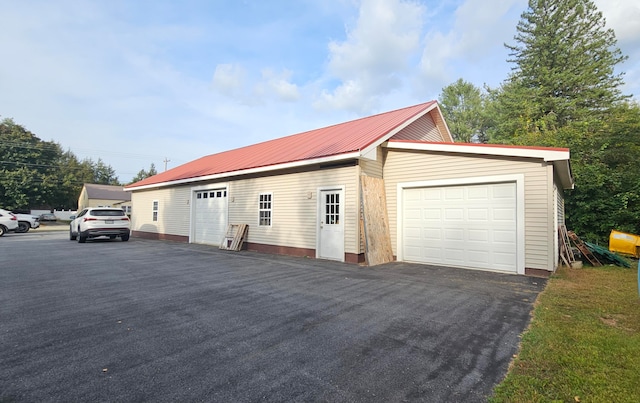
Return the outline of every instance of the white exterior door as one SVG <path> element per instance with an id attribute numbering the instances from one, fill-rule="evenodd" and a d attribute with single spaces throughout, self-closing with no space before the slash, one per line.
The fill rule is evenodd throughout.
<path id="1" fill-rule="evenodd" d="M 195 243 L 199 243 L 215 245 L 219 246 L 225 234 L 227 226 L 227 193 L 226 189 L 210 189 L 196 191 L 194 195 L 194 214 L 193 223 L 194 227 L 193 232 Z"/>
<path id="2" fill-rule="evenodd" d="M 318 246 L 316 254 L 318 258 L 344 261 L 344 210 L 343 206 L 344 200 L 344 191 L 341 189 L 332 189 L 330 190 L 321 190 L 319 194 L 318 225 Z"/>
<path id="3" fill-rule="evenodd" d="M 511 272 L 517 272 L 518 240 L 517 217 L 517 195 L 515 182 L 414 188 L 402 189 L 402 252 L 403 260 L 415 262 Z"/>

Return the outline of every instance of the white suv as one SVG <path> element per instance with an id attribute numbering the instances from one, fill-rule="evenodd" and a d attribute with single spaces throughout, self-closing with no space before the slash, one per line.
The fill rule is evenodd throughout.
<path id="1" fill-rule="evenodd" d="M 119 236 L 124 241 L 128 241 L 130 236 L 130 220 L 123 210 L 118 208 L 96 207 L 84 208 L 77 216 L 71 216 L 72 220 L 70 224 L 70 240 L 78 240 L 79 243 L 84 243 L 87 239 L 105 236 L 114 239 Z"/>
<path id="2" fill-rule="evenodd" d="M 17 217 L 19 228 L 15 231 L 18 233 L 25 233 L 29 231 L 29 229 L 37 229 L 40 225 L 39 216 L 35 216 L 28 214 L 12 213 Z"/>
<path id="3" fill-rule="evenodd" d="M 18 227 L 18 221 L 15 215 L 8 211 L 0 208 L 0 236 L 3 236 L 6 232 L 11 231 L 15 231 Z"/>

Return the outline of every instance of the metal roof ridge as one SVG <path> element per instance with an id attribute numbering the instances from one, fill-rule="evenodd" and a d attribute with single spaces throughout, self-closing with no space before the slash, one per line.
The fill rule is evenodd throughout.
<path id="1" fill-rule="evenodd" d="M 178 180 L 206 177 L 210 175 L 244 171 L 248 169 L 256 169 L 296 162 L 310 161 L 319 158 L 343 155 L 368 149 L 373 144 L 393 132 L 405 122 L 411 121 L 414 117 L 433 109 L 433 105 L 437 105 L 437 101 L 433 100 L 419 104 L 405 107 L 298 133 L 207 155 L 161 173 L 156 176 L 148 178 L 136 183 L 125 186 L 125 191 L 153 184 L 160 185 Z M 295 144 L 307 144 L 308 136 L 314 133 L 327 133 L 334 136 L 331 143 L 322 148 L 299 149 L 291 155 L 273 154 L 272 150 L 268 150 L 269 146 L 286 145 L 291 142 Z M 232 158 L 237 154 L 241 156 L 255 149 L 254 157 L 258 155 L 264 157 L 255 159 L 246 166 L 233 166 L 227 162 L 223 162 L 223 166 L 218 166 L 219 171 L 215 172 L 211 169 L 188 169 L 189 166 L 194 167 L 199 163 L 205 165 L 211 160 L 217 158 L 221 159 Z M 384 115 L 400 115 L 385 120 Z M 405 116 L 407 110 L 416 110 L 409 116 Z M 388 123 L 389 128 L 379 124 L 380 121 Z M 372 122 L 369 126 L 361 123 L 366 121 Z M 362 135 L 364 126 L 365 131 L 369 136 Z M 341 132 L 338 128 L 345 127 Z M 347 131 L 350 126 L 354 129 Z"/>

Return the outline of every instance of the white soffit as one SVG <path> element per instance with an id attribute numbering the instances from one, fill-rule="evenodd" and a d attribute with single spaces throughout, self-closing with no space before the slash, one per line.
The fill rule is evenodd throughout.
<path id="1" fill-rule="evenodd" d="M 513 157 L 535 158 L 542 159 L 549 162 L 554 161 L 569 160 L 570 156 L 569 150 L 561 149 L 526 148 L 522 147 L 500 146 L 453 143 L 420 143 L 389 140 L 387 148 L 443 152 L 491 155 Z"/>

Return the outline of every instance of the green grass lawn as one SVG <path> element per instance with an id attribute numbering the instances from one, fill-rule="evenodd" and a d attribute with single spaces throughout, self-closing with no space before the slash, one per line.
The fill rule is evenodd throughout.
<path id="1" fill-rule="evenodd" d="M 491 402 L 640 402 L 640 301 L 637 282 L 637 265 L 632 265 L 632 269 L 608 266 L 597 268 L 570 269 L 562 266 L 550 279 L 546 288 L 538 298 L 530 327 L 523 335 L 519 354 L 514 360 L 506 379 L 495 388 Z"/>

